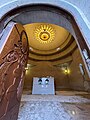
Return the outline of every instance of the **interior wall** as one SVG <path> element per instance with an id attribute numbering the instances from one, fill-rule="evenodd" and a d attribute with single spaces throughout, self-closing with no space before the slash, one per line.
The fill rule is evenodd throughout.
<path id="1" fill-rule="evenodd" d="M 85 68 L 83 61 L 80 54 L 79 49 L 77 49 L 73 52 L 72 56 L 73 60 L 71 64 L 70 63 L 70 68 L 69 81 L 71 88 L 75 90 L 85 90 L 84 85 L 84 81 L 88 81 L 89 79 L 88 75 Z M 79 64 L 81 63 L 82 64 L 84 69 L 85 74 L 84 78 L 80 71 Z"/>
<path id="2" fill-rule="evenodd" d="M 55 78 L 55 86 L 56 90 L 63 88 L 66 89 L 64 88 L 69 88 L 68 78 L 63 71 L 59 68 L 52 66 L 51 62 L 39 62 L 36 66 L 32 67 L 27 70 L 26 69 L 26 73 L 24 85 L 24 89 L 30 89 L 31 90 L 32 89 L 32 85 L 33 77 L 44 77 L 51 76 Z"/>
<path id="3" fill-rule="evenodd" d="M 55 86 L 56 90 L 60 90 L 64 89 L 64 90 L 68 89 L 79 90 L 85 90 L 84 85 L 84 81 L 89 81 L 89 78 L 87 73 L 83 62 L 80 54 L 79 49 L 77 49 L 73 52 L 72 56 L 73 60 L 70 65 L 69 67 L 70 71 L 70 72 L 67 76 L 62 69 L 58 67 L 54 67 L 51 62 L 36 62 L 35 61 L 36 65 L 31 67 L 27 70 L 26 71 L 24 86 L 24 89 L 31 90 L 32 90 L 32 87 L 33 77 L 44 77 L 51 76 L 55 78 Z M 85 76 L 84 79 L 80 71 L 79 65 L 80 63 L 82 64 L 85 72 Z"/>

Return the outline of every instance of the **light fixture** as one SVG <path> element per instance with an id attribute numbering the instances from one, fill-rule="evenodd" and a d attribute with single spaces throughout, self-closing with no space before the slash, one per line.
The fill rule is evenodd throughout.
<path id="1" fill-rule="evenodd" d="M 70 69 L 69 71 L 68 67 L 65 67 L 64 69 L 64 73 L 67 74 L 71 73 L 70 72 Z"/>
<path id="2" fill-rule="evenodd" d="M 27 64 L 26 68 L 25 66 L 25 70 L 28 70 L 30 66 L 30 64 Z"/>
<path id="3" fill-rule="evenodd" d="M 56 50 L 58 50 L 56 51 L 60 50 L 59 46 Z"/>
<path id="4" fill-rule="evenodd" d="M 68 73 L 68 71 L 69 70 L 65 69 L 65 73 Z"/>
<path id="5" fill-rule="evenodd" d="M 31 47 L 29 47 L 29 50 L 33 50 L 33 48 Z"/>
<path id="6" fill-rule="evenodd" d="M 37 40 L 41 43 L 48 43 L 52 41 L 55 37 L 55 31 L 53 27 L 51 25 L 47 24 L 42 24 L 38 26 L 37 26 L 34 32 L 35 38 Z"/>
<path id="7" fill-rule="evenodd" d="M 31 65 L 32 64 L 27 64 L 28 69 Z"/>
<path id="8" fill-rule="evenodd" d="M 25 70 L 28 70 L 27 66 L 26 68 L 25 66 Z"/>

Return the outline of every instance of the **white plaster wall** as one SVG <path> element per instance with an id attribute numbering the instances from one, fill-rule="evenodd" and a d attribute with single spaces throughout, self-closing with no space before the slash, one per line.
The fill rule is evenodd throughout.
<path id="1" fill-rule="evenodd" d="M 90 0 L 65 0 L 67 1 L 79 8 L 81 10 L 88 20 L 90 23 Z"/>
<path id="2" fill-rule="evenodd" d="M 85 15 L 87 18 L 89 22 L 90 20 L 90 0 L 56 0 L 54 1 L 66 1 L 74 5 L 80 9 Z M 2 0 L 4 1 L 0 1 L 0 6 L 1 6 L 10 2 L 12 2 L 15 1 L 13 2 L 17 1 L 21 1 L 19 0 Z M 22 1 L 24 0 L 20 0 Z M 31 0 L 27 0 L 29 1 Z M 49 1 L 51 0 L 49 0 L 47 0 Z M 52 0 L 53 2 L 54 0 Z M 38 0 L 37 1 L 38 3 Z M 44 0 L 42 0 L 42 1 L 43 1 Z"/>

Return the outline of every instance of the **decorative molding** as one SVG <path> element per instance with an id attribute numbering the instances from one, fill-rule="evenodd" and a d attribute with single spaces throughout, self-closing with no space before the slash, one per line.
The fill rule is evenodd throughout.
<path id="1" fill-rule="evenodd" d="M 39 41 L 41 43 L 47 44 L 53 41 L 55 37 L 55 31 L 53 27 L 51 25 L 47 24 L 42 24 L 38 26 L 37 26 L 34 32 L 35 39 Z"/>

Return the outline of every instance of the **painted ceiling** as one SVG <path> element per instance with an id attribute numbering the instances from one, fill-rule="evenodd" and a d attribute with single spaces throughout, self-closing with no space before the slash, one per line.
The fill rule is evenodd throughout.
<path id="1" fill-rule="evenodd" d="M 68 37 L 69 36 L 69 32 L 63 28 L 56 25 L 49 24 L 45 23 L 36 23 L 32 24 L 28 24 L 24 26 L 28 36 L 30 46 L 35 49 L 43 51 L 43 50 L 47 51 L 48 50 L 52 50 L 57 48 L 61 46 L 59 45 L 62 45 Z"/>
<path id="2" fill-rule="evenodd" d="M 66 59 L 71 60 L 72 58 L 71 54 L 72 54 L 73 51 L 76 47 L 77 46 L 75 41 L 72 35 L 65 29 L 59 26 L 53 24 L 45 23 L 31 23 L 33 24 L 28 24 L 24 25 L 24 27 L 28 36 L 29 46 L 29 61 L 35 61 L 33 62 L 40 61 L 51 61 L 56 63 L 57 62 L 63 61 L 63 63 Z"/>

